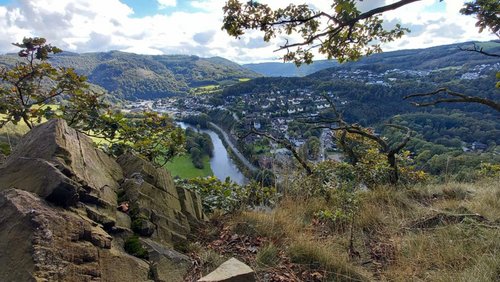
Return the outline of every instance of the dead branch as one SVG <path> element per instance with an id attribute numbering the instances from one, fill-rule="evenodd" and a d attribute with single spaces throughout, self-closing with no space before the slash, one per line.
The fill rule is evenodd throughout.
<path id="1" fill-rule="evenodd" d="M 412 104 L 418 107 L 423 107 L 435 105 L 443 103 L 476 103 L 485 105 L 495 110 L 500 112 L 500 103 L 496 102 L 496 101 L 485 98 L 474 96 L 470 96 L 460 93 L 452 91 L 446 88 L 440 88 L 436 90 L 428 93 L 422 93 L 412 94 L 404 97 L 403 100 L 419 97 L 433 97 L 438 96 L 441 94 L 452 96 L 452 98 L 437 98 L 433 101 L 417 103 L 419 102 L 412 102 Z"/>
<path id="2" fill-rule="evenodd" d="M 483 50 L 483 47 L 477 46 L 476 43 L 473 43 L 473 48 L 467 48 L 457 47 L 462 51 L 475 52 L 479 53 L 483 55 L 494 57 L 500 57 L 500 54 L 497 54 L 486 52 Z"/>

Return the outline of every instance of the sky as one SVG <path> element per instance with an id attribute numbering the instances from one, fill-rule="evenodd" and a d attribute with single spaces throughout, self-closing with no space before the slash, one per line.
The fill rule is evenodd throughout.
<path id="1" fill-rule="evenodd" d="M 277 61 L 285 52 L 274 52 L 284 39 L 280 38 L 265 43 L 259 31 L 249 31 L 240 40 L 231 37 L 221 30 L 225 0 L 47 0 L 0 0 L 0 54 L 18 51 L 11 43 L 21 41 L 23 37 L 44 37 L 52 44 L 64 50 L 81 53 L 117 50 L 141 54 L 183 54 L 204 57 L 220 56 L 241 63 Z M 485 41 L 499 38 L 487 31 L 480 33 L 474 25 L 476 21 L 474 17 L 459 15 L 464 0 L 423 0 L 383 15 L 387 27 L 399 23 L 413 31 L 400 39 L 382 46 L 385 51 L 419 48 L 475 40 Z M 312 7 L 325 11 L 331 11 L 331 0 L 262 0 L 258 2 L 269 4 L 273 8 L 282 7 L 289 3 L 308 4 Z M 394 2 L 397 0 L 365 0 L 357 4 L 362 12 L 378 6 Z"/>

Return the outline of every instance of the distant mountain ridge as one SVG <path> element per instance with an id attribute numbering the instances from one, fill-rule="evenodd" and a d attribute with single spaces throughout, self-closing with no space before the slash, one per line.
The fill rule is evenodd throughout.
<path id="1" fill-rule="evenodd" d="M 309 65 L 304 65 L 297 67 L 292 63 L 279 63 L 273 62 L 253 64 L 245 64 L 244 67 L 266 76 L 273 77 L 300 77 L 309 76 L 316 77 L 339 70 L 344 70 L 363 69 L 373 71 L 385 71 L 391 69 L 431 70 L 445 67 L 458 66 L 462 66 L 471 63 L 477 64 L 482 62 L 489 63 L 499 60 L 498 58 L 490 57 L 474 52 L 467 52 L 460 49 L 467 49 L 473 47 L 473 42 L 465 42 L 426 48 L 385 52 L 361 58 L 359 61 L 340 64 L 336 61 L 321 60 L 316 61 Z M 493 53 L 500 53 L 500 41 L 496 41 L 480 42 L 476 44 L 484 50 Z"/>
<path id="2" fill-rule="evenodd" d="M 257 73 L 270 77 L 303 77 L 324 69 L 337 66 L 340 64 L 334 60 L 319 60 L 309 65 L 305 64 L 297 68 L 294 63 L 289 63 L 269 62 L 261 63 L 247 64 L 241 65 L 244 67 Z"/>
<path id="3" fill-rule="evenodd" d="M 119 96 L 129 99 L 143 98 L 148 99 L 187 93 L 198 87 L 209 86 L 222 87 L 236 83 L 242 79 L 249 79 L 259 77 L 260 75 L 237 64 L 221 57 L 203 58 L 185 55 L 141 55 L 116 51 L 109 52 L 87 53 L 80 54 L 68 52 L 53 55 L 50 61 L 57 66 L 72 67 L 80 74 L 87 76 L 90 83 L 101 86 L 115 96 Z M 13 65 L 17 59 L 17 55 L 13 54 L 0 56 L 0 65 Z"/>

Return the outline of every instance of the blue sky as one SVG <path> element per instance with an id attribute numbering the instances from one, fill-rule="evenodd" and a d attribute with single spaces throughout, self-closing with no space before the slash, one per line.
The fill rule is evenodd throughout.
<path id="1" fill-rule="evenodd" d="M 256 31 L 247 32 L 240 41 L 227 35 L 221 28 L 223 15 L 222 8 L 226 0 L 56 0 L 0 0 L 0 53 L 12 52 L 16 49 L 10 44 L 28 36 L 40 36 L 64 50 L 76 52 L 90 52 L 116 50 L 145 54 L 183 54 L 196 55 L 204 57 L 221 56 L 240 63 L 271 61 L 277 61 L 283 54 L 273 51 L 287 39 L 281 36 L 268 43 L 262 40 L 262 34 Z M 463 0 L 422 0 L 384 15 L 385 23 L 388 27 L 397 23 L 409 28 L 413 31 L 401 39 L 383 46 L 384 51 L 391 50 L 417 48 L 475 40 L 490 40 L 499 38 L 487 32 L 478 33 L 474 18 L 460 15 L 458 11 L 463 6 Z M 291 2 L 297 4 L 306 3 L 324 11 L 330 12 L 331 0 L 260 0 L 276 8 Z M 398 0 L 366 0 L 357 4 L 361 11 L 368 10 Z M 297 38 L 290 37 L 291 42 Z"/>
<path id="2" fill-rule="evenodd" d="M 167 15 L 171 14 L 175 12 L 187 12 L 192 13 L 202 11 L 194 7 L 189 3 L 193 1 L 177 0 L 175 6 L 169 6 L 162 8 L 160 3 L 156 0 L 123 0 L 122 2 L 131 7 L 134 11 L 133 17 L 140 18 L 146 16 L 151 16 L 157 14 L 163 14 Z"/>

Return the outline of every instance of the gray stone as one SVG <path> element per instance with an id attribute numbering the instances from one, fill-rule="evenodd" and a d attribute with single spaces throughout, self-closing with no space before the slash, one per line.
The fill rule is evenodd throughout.
<path id="1" fill-rule="evenodd" d="M 69 127 L 63 119 L 54 119 L 36 127 L 25 135 L 5 162 L 0 168 L 0 190 L 15 187 L 33 192 L 58 204 L 65 205 L 73 205 L 78 200 L 88 200 L 95 204 L 106 206 L 110 209 L 116 207 L 116 192 L 118 188 L 118 181 L 124 177 L 119 165 L 110 157 L 96 148 L 90 138 Z"/>
<path id="2" fill-rule="evenodd" d="M 65 175 L 56 167 L 50 162 L 46 160 L 38 158 L 31 158 L 22 157 L 10 159 L 4 166 L 0 167 L 0 190 L 4 190 L 12 188 L 16 188 L 34 193 L 58 205 L 65 206 L 75 205 L 79 198 L 79 193 L 80 185 L 76 182 Z"/>
<path id="3" fill-rule="evenodd" d="M 133 230 L 144 236 L 148 236 L 161 243 L 173 245 L 176 244 L 184 244 L 190 231 L 190 225 L 187 217 L 182 212 L 179 200 L 168 193 L 163 189 L 159 189 L 146 181 L 142 182 L 135 179 L 126 179 L 121 186 L 123 193 L 123 199 L 129 202 L 130 208 L 129 214 L 132 219 L 132 224 Z"/>
<path id="4" fill-rule="evenodd" d="M 182 281 L 187 272 L 190 268 L 192 264 L 188 257 L 152 240 L 142 238 L 141 242 L 148 251 L 149 257 L 151 264 L 151 272 L 155 281 L 161 282 Z"/>
<path id="5" fill-rule="evenodd" d="M 127 153 L 119 157 L 117 161 L 122 168 L 125 177 L 130 179 L 134 179 L 139 182 L 144 181 L 159 189 L 163 190 L 175 198 L 178 199 L 177 191 L 174 185 L 173 180 L 169 172 L 164 169 L 157 168 L 150 162 L 143 158 L 136 155 L 131 154 Z"/>
<path id="6" fill-rule="evenodd" d="M 231 258 L 218 267 L 218 268 L 206 276 L 198 280 L 200 282 L 255 282 L 254 272 L 249 266 L 238 260 L 234 258 Z"/>
<path id="7" fill-rule="evenodd" d="M 107 210 L 95 206 L 93 207 L 89 205 L 86 205 L 85 207 L 87 215 L 90 219 L 94 221 L 103 225 L 104 229 L 109 230 L 116 224 L 115 215 L 113 217 L 109 216 Z"/>
<path id="8" fill-rule="evenodd" d="M 133 230 L 133 231 L 142 236 L 150 236 L 154 233 L 155 229 L 155 225 L 153 223 L 146 219 L 135 219 L 132 226 Z"/>
<path id="9" fill-rule="evenodd" d="M 128 214 L 125 213 L 120 211 L 116 211 L 116 226 L 120 228 L 131 229 L 131 220 Z"/>
<path id="10" fill-rule="evenodd" d="M 118 276 L 104 275 L 110 272 L 118 273 L 117 267 L 122 266 L 127 268 L 119 269 L 123 277 L 129 277 L 130 281 L 146 281 L 149 268 L 146 264 L 118 249 L 112 247 L 112 237 L 102 229 L 92 224 L 74 212 L 48 205 L 44 200 L 32 193 L 16 189 L 10 189 L 0 192 L 0 257 L 0 281 L 96 281 L 101 279 L 105 281 L 121 281 Z"/>

